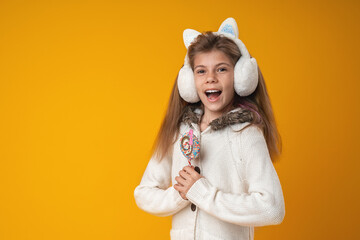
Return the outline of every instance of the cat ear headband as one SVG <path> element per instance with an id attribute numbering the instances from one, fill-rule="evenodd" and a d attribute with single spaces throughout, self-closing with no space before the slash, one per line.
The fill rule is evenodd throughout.
<path id="1" fill-rule="evenodd" d="M 231 39 L 235 42 L 241 52 L 241 56 L 235 65 L 234 70 L 234 89 L 239 96 L 247 96 L 254 92 L 258 83 L 258 69 L 256 59 L 251 57 L 247 49 L 241 40 L 238 38 L 239 34 L 236 21 L 232 18 L 227 18 L 221 25 L 218 32 L 212 32 L 217 35 L 222 35 Z M 200 99 L 197 93 L 194 80 L 194 74 L 189 63 L 188 54 L 185 57 L 184 65 L 179 72 L 177 81 L 180 95 L 186 102 L 193 103 L 200 101 Z M 185 46 L 187 49 L 193 42 L 197 36 L 201 34 L 200 32 L 190 29 L 186 29 L 183 33 L 183 39 Z"/>

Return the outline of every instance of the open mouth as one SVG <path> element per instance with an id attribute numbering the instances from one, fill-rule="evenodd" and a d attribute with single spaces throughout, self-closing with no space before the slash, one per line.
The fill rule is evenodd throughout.
<path id="1" fill-rule="evenodd" d="M 208 90 L 206 91 L 205 92 L 205 93 L 208 99 L 211 100 L 215 100 L 221 95 L 222 91 L 218 90 Z"/>

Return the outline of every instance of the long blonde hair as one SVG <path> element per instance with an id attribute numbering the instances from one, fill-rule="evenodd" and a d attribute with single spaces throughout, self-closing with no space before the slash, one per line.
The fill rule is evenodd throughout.
<path id="1" fill-rule="evenodd" d="M 254 125 L 259 127 L 263 133 L 273 162 L 281 154 L 281 138 L 277 128 L 270 101 L 263 76 L 258 67 L 258 85 L 254 92 L 250 95 L 245 97 L 241 97 L 235 93 L 233 107 L 241 107 L 251 111 L 253 116 L 253 121 L 247 126 Z M 202 102 L 194 103 L 188 103 L 182 99 L 179 93 L 177 81 L 177 76 L 173 86 L 166 113 L 153 146 L 152 151 L 155 155 L 157 159 L 161 160 L 172 153 L 172 147 L 178 137 L 182 116 L 187 106 L 192 105 L 202 107 Z M 198 53 L 209 52 L 213 50 L 220 50 L 232 60 L 234 67 L 241 55 L 240 50 L 234 42 L 229 38 L 213 34 L 212 32 L 205 32 L 197 37 L 194 42 L 189 46 L 188 51 L 189 60 L 191 68 L 194 69 L 194 58 Z"/>

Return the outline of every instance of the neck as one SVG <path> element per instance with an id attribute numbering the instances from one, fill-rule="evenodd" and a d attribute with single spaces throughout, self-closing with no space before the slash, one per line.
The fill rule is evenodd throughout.
<path id="1" fill-rule="evenodd" d="M 231 104 L 226 107 L 226 108 L 221 111 L 216 112 L 212 111 L 211 111 L 205 107 L 204 108 L 204 113 L 201 119 L 201 123 L 207 125 L 208 125 L 214 120 L 221 117 L 224 114 L 230 111 L 232 106 Z"/>
<path id="2" fill-rule="evenodd" d="M 221 113 L 217 113 L 206 111 L 206 108 L 204 112 L 204 113 L 201 119 L 201 123 L 208 125 L 214 120 L 218 118 L 223 114 Z"/>

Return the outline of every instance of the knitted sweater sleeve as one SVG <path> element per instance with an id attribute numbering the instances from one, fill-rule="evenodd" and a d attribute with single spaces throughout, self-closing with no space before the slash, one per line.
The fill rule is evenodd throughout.
<path id="1" fill-rule="evenodd" d="M 278 176 L 270 158 L 265 139 L 260 129 L 254 126 L 250 126 L 242 131 L 239 137 L 241 150 L 242 154 L 240 155 L 245 166 L 244 177 L 243 181 L 247 187 L 247 191 L 240 194 L 236 194 L 222 191 L 213 186 L 206 178 L 201 178 L 194 183 L 187 193 L 186 197 L 204 211 L 224 221 L 245 226 L 260 226 L 280 224 L 284 218 L 285 212 L 284 200 L 282 190 Z"/>
<path id="2" fill-rule="evenodd" d="M 171 167 L 172 165 L 171 158 L 164 158 L 161 162 L 157 161 L 153 156 L 149 162 L 144 173 L 140 183 L 134 190 L 134 195 L 137 206 L 141 209 L 147 212 L 157 216 L 168 216 L 174 214 L 186 206 L 191 202 L 185 200 L 180 196 L 179 192 L 175 190 L 173 186 L 171 186 Z"/>

